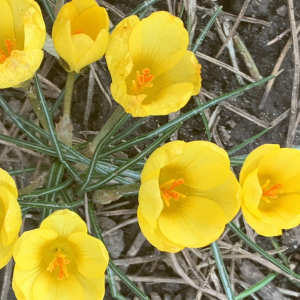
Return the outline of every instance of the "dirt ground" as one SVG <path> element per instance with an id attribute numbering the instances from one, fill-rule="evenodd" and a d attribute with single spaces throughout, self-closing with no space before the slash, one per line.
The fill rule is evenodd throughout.
<path id="1" fill-rule="evenodd" d="M 175 271 L 170 256 L 155 249 L 141 236 L 138 224 L 134 222 L 107 235 L 106 239 L 115 263 L 121 265 L 126 274 L 142 278 L 136 282 L 154 300 L 170 300 L 219 299 L 218 292 L 224 294 L 213 263 L 210 248 L 200 249 L 201 259 L 192 251 L 177 255 L 177 259 L 186 273 L 192 278 L 196 279 L 193 269 L 187 262 L 188 255 L 192 263 L 198 265 L 211 290 L 216 291 L 216 296 L 203 293 L 202 298 L 193 287 L 183 281 Z M 277 143 L 285 147 L 288 134 L 289 116 L 276 124 L 276 118 L 290 108 L 294 75 L 293 45 L 289 50 L 280 68 L 284 70 L 276 80 L 266 100 L 263 109 L 259 107 L 266 89 L 266 85 L 254 89 L 209 110 L 215 119 L 212 125 L 213 141 L 229 150 L 257 134 L 266 128 L 271 127 L 269 131 L 256 140 L 239 151 L 235 155 L 247 154 L 260 145 L 267 143 Z M 244 16 L 252 19 L 242 19 L 237 29 L 237 33 L 250 53 L 261 77 L 265 77 L 270 75 L 287 42 L 291 36 L 290 32 L 271 45 L 266 45 L 290 27 L 287 0 L 251 0 Z M 71 114 L 74 126 L 74 133 L 77 138 L 83 140 L 90 139 L 94 136 L 83 131 L 98 131 L 117 106 L 115 102 L 111 107 L 103 93 L 95 82 L 92 94 L 92 107 L 88 122 L 84 120 L 88 91 L 91 87 L 90 71 L 86 70 L 75 84 L 73 104 Z M 242 86 L 237 81 L 235 73 L 205 59 L 199 58 L 202 68 L 202 97 L 206 102 L 212 97 L 232 91 Z M 240 258 L 237 254 L 237 258 L 226 258 L 225 263 L 234 281 L 234 288 L 238 294 L 271 272 L 268 268 L 252 259 Z M 99 211 L 99 225 L 104 231 L 121 223 L 135 218 L 136 214 L 133 209 L 137 207 L 137 196 L 118 199 L 116 208 L 108 204 Z M 241 0 L 197 0 L 197 23 L 194 35 L 195 40 L 210 18 L 211 10 L 215 4 L 223 5 L 223 12 L 233 14 L 228 22 L 232 27 L 245 1 Z M 275 299 L 300 299 L 300 289 L 285 277 L 280 275 L 273 280 L 272 284 L 255 294 L 256 299 L 268 300 Z M 299 260 L 300 229 L 296 228 L 286 232 L 276 240 L 281 247 L 289 247 L 285 252 L 295 272 L 300 273 Z M 106 0 L 106 2 L 98 0 L 99 4 L 106 7 L 112 22 L 115 26 L 121 19 L 122 14 L 126 15 L 142 2 L 141 0 Z M 201 116 L 196 116 L 185 122 L 179 130 L 178 138 L 185 141 L 200 140 L 208 140 Z M 65 74 L 60 65 L 47 54 L 40 72 L 59 89 L 64 88 Z M 214 25 L 198 51 L 213 59 L 223 44 Z M 128 138 L 135 137 L 150 131 L 167 122 L 168 116 L 152 117 Z M 2 92 L 5 98 L 17 111 L 25 100 L 23 94 L 17 90 L 9 89 Z M 230 250 L 240 240 L 230 231 L 222 238 L 221 250 L 225 253 L 241 254 Z M 97 71 L 105 90 L 109 93 L 110 78 L 103 58 L 97 65 Z M 241 53 L 235 48 L 239 70 L 251 77 L 247 64 L 243 61 Z M 5 169 L 16 169 L 28 165 L 28 162 L 8 162 L 0 161 L 1 166 Z M 275 249 L 269 239 L 254 236 L 256 242 L 267 251 Z M 37 211 L 32 211 L 32 217 L 26 221 L 26 229 L 37 227 L 39 220 Z M 122 154 L 126 157 L 133 157 L 138 151 L 147 147 L 148 143 L 142 143 Z M 45 86 L 48 104 L 54 103 L 58 90 Z M 156 10 L 168 10 L 167 1 L 162 0 L 147 11 L 146 15 Z M 232 66 L 227 47 L 217 59 L 228 65 Z M 300 22 L 300 0 L 294 0 L 294 11 L 296 22 Z M 134 295 L 121 284 L 121 294 L 130 299 L 134 299 Z M 12 126 L 7 117 L 0 110 L 0 119 L 8 129 Z M 292 145 L 300 146 L 300 131 L 296 131 Z M 183 113 L 194 108 L 196 104 L 192 98 L 187 106 L 182 109 Z M 26 176 L 19 180 L 19 185 L 25 186 L 31 178 Z M 229 16 L 220 14 L 219 21 L 221 25 Z M 107 286 L 105 300 L 113 299 Z M 11 291 L 6 299 L 11 300 L 15 299 Z M 244 245 L 240 245 L 244 250 L 253 253 Z M 45 13 L 46 22 L 49 30 L 50 23 Z M 240 217 L 240 226 L 245 229 L 243 221 Z M 253 234 L 250 228 L 246 228 L 249 235 Z M 238 174 L 239 168 L 235 166 L 234 170 Z M 134 122 L 133 117 L 126 126 Z M 13 154 L 8 154 L 8 158 L 13 158 Z M 58 112 L 54 121 L 58 121 Z M 296 292 L 288 294 L 287 290 Z M 245 84 L 250 83 L 244 78 Z M 47 69 L 52 64 L 51 71 Z M 123 213 L 117 215 L 115 211 Z M 246 300 L 254 298 L 248 296 Z"/>

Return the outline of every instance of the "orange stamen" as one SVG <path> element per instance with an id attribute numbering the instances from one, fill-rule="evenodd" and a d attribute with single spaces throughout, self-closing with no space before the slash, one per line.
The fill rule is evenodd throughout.
<path id="1" fill-rule="evenodd" d="M 6 41 L 5 39 L 4 45 L 6 48 L 6 52 L 1 49 L 0 50 L 0 64 L 4 62 L 11 54 L 12 51 L 16 49 L 16 42 L 15 40 L 13 41 L 9 39 L 7 39 Z"/>
<path id="2" fill-rule="evenodd" d="M 153 86 L 154 85 L 150 82 L 154 79 L 154 75 L 150 75 L 150 69 L 146 68 L 142 70 L 142 74 L 141 75 L 139 71 L 136 72 L 136 76 L 134 80 L 132 80 L 132 82 L 131 93 L 135 95 L 139 94 L 143 89 L 148 87 L 149 88 Z"/>
<path id="3" fill-rule="evenodd" d="M 263 194 L 261 198 L 264 201 L 268 203 L 270 203 L 270 201 L 267 197 L 275 199 L 276 199 L 279 197 L 276 195 L 284 193 L 283 192 L 282 185 L 279 183 L 276 184 L 271 187 L 270 189 L 266 190 L 270 182 L 270 180 L 267 180 L 265 184 L 261 187 L 263 191 Z"/>
<path id="4" fill-rule="evenodd" d="M 48 265 L 47 270 L 48 271 L 52 272 L 58 265 L 59 267 L 59 273 L 58 280 L 63 280 L 65 275 L 67 277 L 69 276 L 68 271 L 65 265 L 70 263 L 70 261 L 64 258 L 67 256 L 65 255 L 59 250 L 58 249 L 55 253 L 55 256 L 52 262 Z"/>
<path id="5" fill-rule="evenodd" d="M 74 34 L 79 34 L 84 33 L 84 27 L 82 26 L 74 32 L 76 33 Z"/>
<path id="6" fill-rule="evenodd" d="M 186 198 L 186 195 L 183 194 L 173 190 L 175 188 L 180 185 L 184 184 L 185 181 L 182 179 L 174 180 L 176 179 L 172 179 L 160 185 L 160 189 L 162 194 L 162 197 L 168 207 L 170 206 L 170 199 L 172 198 L 176 201 L 180 200 L 179 199 L 179 197 L 184 198 Z"/>

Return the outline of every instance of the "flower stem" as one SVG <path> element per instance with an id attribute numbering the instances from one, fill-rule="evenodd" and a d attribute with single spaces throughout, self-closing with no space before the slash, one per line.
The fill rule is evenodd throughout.
<path id="1" fill-rule="evenodd" d="M 68 72 L 67 75 L 67 79 L 65 88 L 64 107 L 63 112 L 63 116 L 67 115 L 70 119 L 71 105 L 72 97 L 73 93 L 73 89 L 75 80 L 76 73 L 74 72 Z"/>
<path id="2" fill-rule="evenodd" d="M 48 129 L 46 121 L 41 108 L 40 103 L 36 94 L 33 90 L 32 85 L 31 87 L 30 81 L 28 81 L 22 85 L 21 88 L 24 92 L 26 95 L 31 105 L 33 110 L 42 126 L 47 132 L 48 130 Z"/>
<path id="3" fill-rule="evenodd" d="M 92 142 L 88 147 L 85 152 L 85 154 L 87 157 L 91 157 L 100 141 L 113 129 L 115 125 L 122 116 L 123 118 L 124 112 L 124 111 L 123 107 L 119 105 L 114 112 L 110 117 L 105 124 L 98 133 L 97 135 Z"/>

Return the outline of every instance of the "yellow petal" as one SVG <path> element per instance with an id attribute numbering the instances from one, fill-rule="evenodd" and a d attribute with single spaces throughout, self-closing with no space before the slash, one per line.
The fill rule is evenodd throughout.
<path id="1" fill-rule="evenodd" d="M 9 4 L 6 0 L 2 0 L 4 1 L 1 1 L 0 18 L 1 22 L 0 33 L 0 49 L 4 49 L 4 41 L 7 39 L 11 39 L 15 38 L 14 29 L 14 21 L 12 11 Z"/>
<path id="2" fill-rule="evenodd" d="M 150 156 L 145 164 L 145 165 L 141 174 L 141 182 L 143 183 L 151 173 L 160 169 L 171 163 L 174 159 L 178 158 L 183 152 L 186 143 L 182 141 L 174 141 L 165 144 L 154 151 Z"/>
<path id="3" fill-rule="evenodd" d="M 128 66 L 129 63 L 123 64 L 124 60 L 124 56 L 129 55 L 131 60 L 131 57 L 128 51 L 129 51 L 128 41 L 134 27 L 140 22 L 139 18 L 135 15 L 123 19 L 117 26 L 116 26 L 111 35 L 107 48 L 106 55 L 106 59 L 108 67 L 111 73 L 112 78 L 115 79 L 115 74 L 119 74 L 119 70 L 123 68 Z M 132 65 L 125 74 L 123 81 L 128 76 L 131 71 Z M 125 72 L 120 72 L 123 74 Z"/>
<path id="4" fill-rule="evenodd" d="M 74 46 L 76 63 L 77 63 L 78 60 L 83 57 L 83 56 L 87 51 L 93 44 L 94 42 L 88 35 L 82 34 L 77 34 L 72 36 L 72 42 Z"/>
<path id="5" fill-rule="evenodd" d="M 284 193 L 291 193 L 295 192 L 299 190 L 300 180 L 300 150 L 284 148 L 282 149 L 275 150 L 269 153 L 262 158 L 259 164 L 259 170 L 258 175 L 261 183 L 263 184 L 267 179 L 271 180 L 270 186 L 279 183 L 282 185 Z"/>
<path id="6" fill-rule="evenodd" d="M 8 246 L 4 246 L 1 242 L 0 245 L 0 269 L 7 265 L 10 260 L 11 260 L 13 254 L 13 250 L 16 240 L 17 242 L 17 236 L 14 241 L 12 241 Z"/>
<path id="7" fill-rule="evenodd" d="M 14 87 L 19 85 L 27 80 L 32 78 L 39 67 L 42 61 L 43 57 L 43 51 L 36 49 L 27 49 L 29 50 L 22 51 L 14 50 L 8 58 L 3 62 L 5 63 L 0 64 L 0 89 L 5 88 Z"/>
<path id="8" fill-rule="evenodd" d="M 262 221 L 266 223 L 271 224 L 281 229 L 289 229 L 298 225 L 299 225 L 299 221 L 296 225 L 293 221 L 298 219 L 300 215 L 300 195 L 296 194 L 292 194 L 290 195 L 286 195 L 282 196 L 277 199 L 272 199 L 270 203 L 263 204 L 260 207 L 262 214 Z"/>
<path id="9" fill-rule="evenodd" d="M 176 202 L 169 207 L 164 208 L 158 220 L 159 226 L 163 234 L 174 243 L 188 247 L 195 245 L 205 246 L 216 240 L 224 230 L 226 222 L 226 217 L 221 207 L 211 200 L 209 199 L 198 197 L 187 197 Z"/>
<path id="10" fill-rule="evenodd" d="M 161 195 L 160 191 L 158 178 L 156 179 L 148 180 L 142 183 L 139 192 L 139 208 L 140 212 L 147 221 L 152 227 L 157 228 L 157 220 L 163 208 L 163 200 L 161 199 Z"/>
<path id="11" fill-rule="evenodd" d="M 46 35 L 46 30 L 44 21 L 39 7 L 37 5 L 37 8 L 32 6 L 26 12 L 23 17 L 24 27 L 25 38 L 24 45 L 24 49 L 40 49 L 44 46 Z"/>
<path id="12" fill-rule="evenodd" d="M 12 177 L 8 174 L 8 172 L 0 168 L 0 186 L 2 186 L 6 188 L 13 194 L 15 198 L 18 198 L 18 191 L 15 182 Z"/>
<path id="13" fill-rule="evenodd" d="M 64 238 L 69 237 L 72 233 L 79 232 L 87 233 L 87 228 L 85 222 L 75 213 L 67 209 L 63 209 L 65 210 L 60 210 L 55 212 L 45 219 L 44 220 L 41 224 L 40 228 L 47 229 L 51 229 L 58 233 L 59 238 Z"/>
<path id="14" fill-rule="evenodd" d="M 181 251 L 184 247 L 176 244 L 167 239 L 166 237 L 161 231 L 159 227 L 155 228 L 151 226 L 143 216 L 143 214 L 141 214 L 139 207 L 137 213 L 139 225 L 141 229 L 142 232 L 148 241 L 159 250 L 174 253 Z"/>
<path id="15" fill-rule="evenodd" d="M 91 39 L 95 41 L 98 35 L 101 31 L 103 29 L 105 29 L 108 33 L 109 27 L 109 22 L 108 15 L 106 9 L 103 8 L 98 6 L 95 6 L 91 8 L 84 11 L 77 17 L 75 21 L 72 25 L 71 32 L 72 36 L 77 34 L 77 31 L 80 31 L 86 35 L 88 35 Z"/>
<path id="16" fill-rule="evenodd" d="M 69 272 L 69 277 L 65 277 L 63 280 L 59 280 L 51 273 L 45 270 L 39 274 L 35 281 L 33 285 L 33 296 L 34 300 L 42 299 L 45 300 L 61 299 L 68 300 L 80 300 L 84 299 L 84 295 L 82 287 L 79 282 L 73 274 Z"/>
<path id="17" fill-rule="evenodd" d="M 247 222 L 258 234 L 269 237 L 281 235 L 282 234 L 282 230 L 274 225 L 272 224 L 265 223 L 257 219 L 255 216 L 250 213 L 244 205 L 242 205 L 242 209 L 243 215 Z"/>
<path id="18" fill-rule="evenodd" d="M 228 177 L 223 183 L 216 187 L 209 190 L 203 191 L 193 191 L 192 195 L 210 199 L 212 200 L 220 206 L 225 214 L 226 218 L 226 224 L 232 220 L 239 210 L 241 205 L 242 190 L 237 180 L 232 172 L 230 172 Z"/>
<path id="19" fill-rule="evenodd" d="M 43 260 L 46 248 L 51 243 L 59 236 L 55 231 L 49 229 L 45 229 L 37 228 L 39 229 L 32 230 L 25 234 L 25 235 L 17 245 L 16 244 L 17 248 L 14 252 L 14 258 L 19 268 L 23 270 L 31 270 L 38 267 L 41 263 L 42 259 Z"/>
<path id="20" fill-rule="evenodd" d="M 167 12 L 160 11 L 153 14 L 147 18 L 143 19 L 134 29 L 131 34 L 129 40 L 129 51 L 133 59 L 135 68 L 134 75 L 136 70 L 141 70 L 145 68 L 149 68 L 154 76 L 158 76 L 176 65 L 183 57 L 185 55 L 189 40 L 188 33 L 184 27 L 182 21 L 178 18 L 173 16 Z"/>
<path id="21" fill-rule="evenodd" d="M 3 244 L 3 246 L 7 246 L 17 239 L 21 226 L 22 222 L 21 210 L 18 202 L 16 197 L 7 189 L 1 186 L 0 187 L 0 194 L 1 208 L 4 214 L 2 221 L 1 232 L 1 241 Z"/>
<path id="22" fill-rule="evenodd" d="M 199 93 L 201 85 L 200 69 L 201 67 L 193 53 L 187 50 L 183 57 L 174 67 L 170 69 L 158 76 L 155 76 L 152 82 L 153 83 L 153 87 L 149 89 L 143 90 L 147 94 L 146 103 L 153 101 L 155 101 L 156 95 L 159 95 L 160 91 L 161 91 L 168 87 L 178 83 L 191 83 L 193 87 L 191 94 L 194 95 Z M 176 102 L 176 97 L 173 102 Z"/>
<path id="23" fill-rule="evenodd" d="M 68 238 L 74 248 L 75 258 L 78 270 L 83 276 L 90 278 L 98 278 L 103 275 L 105 271 L 108 264 L 109 258 L 108 253 L 105 247 L 101 241 L 93 237 L 81 232 L 72 233 Z"/>
<path id="24" fill-rule="evenodd" d="M 193 141 L 195 142 L 186 143 L 182 155 L 181 155 L 162 170 L 160 179 L 161 183 L 166 182 L 175 177 L 184 179 L 185 185 L 200 190 L 207 190 L 216 187 L 226 180 L 229 174 L 230 170 L 229 166 L 230 164 L 228 156 L 225 151 L 214 144 L 209 142 L 199 141 Z"/>
<path id="25" fill-rule="evenodd" d="M 279 145 L 275 144 L 266 144 L 257 148 L 250 153 L 247 157 L 244 163 L 240 173 L 240 182 L 242 186 L 246 177 L 253 171 L 257 168 L 260 161 L 266 154 L 275 149 L 279 149 L 280 147 Z"/>
<path id="26" fill-rule="evenodd" d="M 104 54 L 107 46 L 109 35 L 108 31 L 104 28 L 98 35 L 95 41 L 86 50 L 82 56 L 78 56 L 78 59 L 75 68 L 75 72 L 79 73 L 81 69 L 90 64 L 100 59 Z M 82 47 L 82 44 L 79 44 L 80 42 L 81 41 L 74 39 L 74 35 L 72 38 L 73 42 L 76 40 L 76 43 L 74 43 L 74 48 L 77 49 L 77 47 Z M 81 34 L 79 34 L 75 36 L 81 36 Z M 78 53 L 77 50 L 76 53 Z"/>
<path id="27" fill-rule="evenodd" d="M 37 268 L 36 268 L 32 270 L 27 270 L 25 271 L 19 268 L 18 265 L 15 265 L 14 270 L 12 283 L 12 287 L 16 296 L 18 300 L 35 300 L 33 297 L 33 288 L 32 288 L 36 279 L 41 272 L 41 269 Z"/>
<path id="28" fill-rule="evenodd" d="M 246 177 L 244 181 L 243 188 L 243 203 L 247 208 L 251 214 L 255 215 L 258 219 L 262 217 L 262 213 L 260 212 L 259 205 L 261 201 L 262 191 L 257 174 L 258 170 L 258 168 L 257 168 Z"/>
<path id="29" fill-rule="evenodd" d="M 186 105 L 192 95 L 193 87 L 191 83 L 188 82 L 184 83 L 175 83 L 165 88 L 157 94 L 150 97 L 146 97 L 144 101 L 140 103 L 136 103 L 129 112 L 135 117 L 142 117 L 152 115 L 166 115 L 173 112 L 177 111 Z"/>
<path id="30" fill-rule="evenodd" d="M 85 1 L 79 0 L 73 0 L 72 3 L 76 8 L 78 12 L 79 15 L 83 13 L 84 11 L 97 6 L 99 5 L 93 0 L 83 0 Z"/>

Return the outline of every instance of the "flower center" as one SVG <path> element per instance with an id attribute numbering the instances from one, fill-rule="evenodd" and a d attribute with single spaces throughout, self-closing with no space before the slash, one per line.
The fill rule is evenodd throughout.
<path id="1" fill-rule="evenodd" d="M 263 192 L 263 194 L 261 198 L 264 201 L 268 203 L 270 203 L 270 201 L 267 197 L 273 198 L 274 199 L 278 198 L 277 194 L 282 194 L 283 192 L 282 185 L 279 183 L 278 183 L 274 185 L 269 189 L 266 189 L 268 186 L 270 182 L 270 180 L 267 180 L 263 186 L 261 187 Z"/>
<path id="2" fill-rule="evenodd" d="M 47 270 L 48 271 L 52 272 L 58 265 L 59 267 L 59 273 L 58 280 L 63 280 L 65 275 L 67 278 L 69 275 L 67 270 L 66 265 L 70 263 L 70 261 L 66 259 L 65 260 L 66 255 L 64 255 L 60 248 L 55 252 L 55 256 L 51 263 L 48 265 Z"/>
<path id="3" fill-rule="evenodd" d="M 174 180 L 176 179 L 172 179 L 160 185 L 160 189 L 161 191 L 162 197 L 168 207 L 170 206 L 170 199 L 172 198 L 176 201 L 178 201 L 179 197 L 184 198 L 186 198 L 186 195 L 173 190 L 178 186 L 184 184 L 184 181 L 181 177 L 181 179 Z"/>
<path id="4" fill-rule="evenodd" d="M 6 49 L 6 51 L 5 51 L 0 48 L 0 64 L 2 64 L 11 54 L 12 50 L 15 50 L 16 48 L 16 43 L 15 39 L 13 42 L 11 39 L 6 39 L 4 43 L 4 45 Z"/>
<path id="5" fill-rule="evenodd" d="M 136 76 L 134 80 L 132 80 L 132 86 L 130 89 L 130 93 L 134 95 L 138 95 L 143 89 L 152 87 L 154 85 L 150 82 L 154 79 L 154 75 L 150 75 L 150 69 L 146 68 L 142 70 L 142 74 L 141 75 L 139 71 L 136 72 Z"/>
<path id="6" fill-rule="evenodd" d="M 79 34 L 84 33 L 84 27 L 83 26 L 79 26 L 81 27 L 75 31 L 75 34 Z"/>

